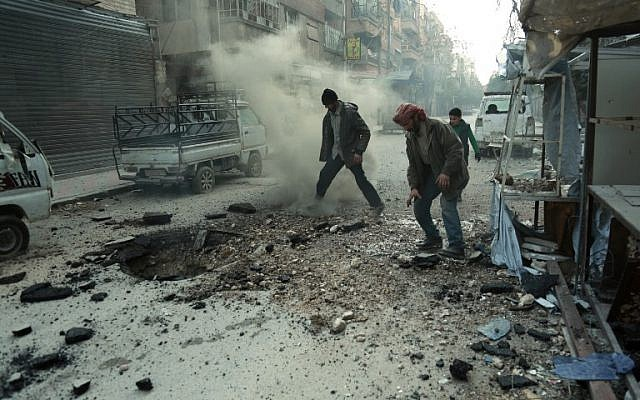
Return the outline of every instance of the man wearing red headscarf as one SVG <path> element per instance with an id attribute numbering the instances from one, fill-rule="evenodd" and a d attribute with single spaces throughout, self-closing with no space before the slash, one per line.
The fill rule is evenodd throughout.
<path id="1" fill-rule="evenodd" d="M 414 215 L 425 234 L 425 239 L 420 246 L 421 250 L 442 247 L 442 238 L 432 219 L 431 208 L 433 200 L 441 194 L 440 201 L 444 225 L 448 240 L 448 246 L 440 250 L 439 254 L 446 257 L 461 259 L 465 257 L 463 236 L 457 206 L 457 198 L 468 182 L 469 178 L 467 166 L 464 160 L 463 147 L 457 136 L 449 126 L 437 120 L 428 118 L 424 110 L 414 104 L 404 103 L 398 107 L 393 120 L 407 131 L 406 138 L 406 153 L 409 160 L 407 176 L 411 190 L 406 206 L 413 204 Z"/>

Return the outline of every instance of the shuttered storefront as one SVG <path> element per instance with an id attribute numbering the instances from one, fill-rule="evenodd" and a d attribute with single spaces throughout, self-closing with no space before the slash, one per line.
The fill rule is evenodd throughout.
<path id="1" fill-rule="evenodd" d="M 112 116 L 116 105 L 136 105 L 153 103 L 155 98 L 152 46 L 149 30 L 144 22 L 86 9 L 82 10 L 38 0 L 0 0 L 0 98 L 0 111 L 29 137 L 38 142 L 52 164 L 57 175 L 65 175 L 113 166 L 112 152 L 113 140 Z"/>

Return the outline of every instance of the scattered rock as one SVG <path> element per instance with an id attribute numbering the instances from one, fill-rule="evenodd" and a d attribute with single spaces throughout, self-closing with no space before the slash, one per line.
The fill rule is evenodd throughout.
<path id="1" fill-rule="evenodd" d="M 90 281 L 81 284 L 77 287 L 82 291 L 86 291 L 92 289 L 94 289 L 96 286 L 96 282 L 94 281 Z"/>
<path id="2" fill-rule="evenodd" d="M 339 225 L 335 225 L 331 226 L 331 227 L 329 231 L 331 232 L 329 233 L 334 233 L 338 231 L 340 227 Z"/>
<path id="3" fill-rule="evenodd" d="M 517 375 L 504 375 L 498 377 L 498 382 L 502 389 L 505 390 L 516 388 L 520 388 L 525 387 L 537 385 L 537 383 L 523 376 Z"/>
<path id="4" fill-rule="evenodd" d="M 431 379 L 429 378 L 431 377 L 427 374 L 421 374 L 420 376 L 419 374 L 419 379 L 423 380 L 424 381 Z"/>
<path id="5" fill-rule="evenodd" d="M 508 348 L 500 348 L 496 346 L 487 343 L 483 343 L 483 350 L 487 353 L 491 355 L 502 357 L 515 357 L 516 355 L 514 351 Z"/>
<path id="6" fill-rule="evenodd" d="M 469 255 L 468 260 L 470 262 L 474 262 L 478 261 L 483 257 L 483 253 L 480 251 L 474 251 Z"/>
<path id="7" fill-rule="evenodd" d="M 492 365 L 499 370 L 500 370 L 504 367 L 504 363 L 500 358 L 496 357 L 493 357 L 491 363 Z"/>
<path id="8" fill-rule="evenodd" d="M 19 337 L 25 336 L 32 332 L 32 327 L 29 325 L 24 325 L 19 327 L 12 329 L 12 332 L 14 336 Z"/>
<path id="9" fill-rule="evenodd" d="M 495 282 L 490 282 L 485 284 L 481 286 L 480 291 L 482 293 L 492 293 L 496 294 L 503 293 L 508 293 L 514 291 L 514 286 L 508 283 L 500 281 Z"/>
<path id="10" fill-rule="evenodd" d="M 365 334 L 361 333 L 357 335 L 356 335 L 355 339 L 356 341 L 361 343 L 366 341 L 366 337 Z"/>
<path id="11" fill-rule="evenodd" d="M 517 323 L 513 325 L 513 329 L 516 334 L 521 335 L 525 333 L 526 333 L 526 328 L 522 325 L 518 323 Z"/>
<path id="12" fill-rule="evenodd" d="M 206 214 L 205 217 L 208 220 L 223 219 L 227 217 L 227 213 L 209 213 L 211 214 Z"/>
<path id="13" fill-rule="evenodd" d="M 257 209 L 252 204 L 248 203 L 236 203 L 229 205 L 228 210 L 230 212 L 246 214 L 253 214 L 257 212 Z"/>
<path id="14" fill-rule="evenodd" d="M 136 382 L 136 385 L 139 390 L 144 391 L 150 391 L 153 389 L 153 385 L 150 379 L 151 378 L 145 378 Z"/>
<path id="15" fill-rule="evenodd" d="M 436 365 L 439 369 L 440 368 L 444 367 L 445 364 L 443 359 L 438 359 L 440 360 L 437 360 Z"/>
<path id="16" fill-rule="evenodd" d="M 326 229 L 328 226 L 329 228 L 329 223 L 327 222 L 322 222 L 314 226 L 314 230 L 318 231 Z"/>
<path id="17" fill-rule="evenodd" d="M 58 353 L 52 353 L 41 356 L 37 357 L 31 360 L 30 364 L 31 368 L 38 370 L 42 370 L 50 368 L 64 361 L 64 358 Z"/>
<path id="18" fill-rule="evenodd" d="M 110 216 L 92 216 L 91 219 L 92 221 L 97 222 L 101 222 L 106 221 L 112 219 L 112 217 Z"/>
<path id="19" fill-rule="evenodd" d="M 265 247 L 265 251 L 269 254 L 271 254 L 274 250 L 274 244 L 267 244 Z"/>
<path id="20" fill-rule="evenodd" d="M 454 379 L 462 380 L 467 381 L 467 372 L 473 369 L 473 366 L 470 364 L 458 359 L 454 359 L 453 363 L 450 365 L 449 369 L 451 374 Z"/>
<path id="21" fill-rule="evenodd" d="M 342 316 L 342 319 L 345 321 L 353 320 L 355 316 L 354 312 L 352 311 L 345 311 Z"/>
<path id="22" fill-rule="evenodd" d="M 87 392 L 90 386 L 91 381 L 87 379 L 80 379 L 82 380 L 77 380 L 73 382 L 73 392 L 75 395 L 79 395 L 83 394 Z"/>
<path id="23" fill-rule="evenodd" d="M 533 295 L 529 294 L 525 294 L 519 299 L 518 304 L 519 307 L 525 307 L 533 305 L 534 301 L 535 303 L 535 298 Z"/>
<path id="24" fill-rule="evenodd" d="M 171 222 L 172 214 L 161 212 L 146 212 L 142 218 L 144 225 L 158 225 L 167 224 Z"/>
<path id="25" fill-rule="evenodd" d="M 90 299 L 92 301 L 96 302 L 100 302 L 104 300 L 108 295 L 108 294 L 104 292 L 99 292 L 101 293 L 96 293 L 91 296 Z"/>
<path id="26" fill-rule="evenodd" d="M 195 310 L 203 309 L 206 307 L 206 303 L 202 301 L 197 301 L 191 305 L 191 308 Z"/>
<path id="27" fill-rule="evenodd" d="M 352 220 L 344 223 L 340 226 L 340 230 L 344 232 L 350 232 L 361 229 L 367 226 L 363 219 L 355 219 L 357 220 Z"/>
<path id="28" fill-rule="evenodd" d="M 15 372 L 17 373 L 12 374 L 7 381 L 7 382 L 12 390 L 17 390 L 15 391 L 21 390 L 24 386 L 24 379 L 23 375 L 19 372 Z"/>
<path id="29" fill-rule="evenodd" d="M 283 283 L 287 283 L 291 281 L 291 277 L 289 275 L 283 274 L 278 276 L 278 280 Z"/>
<path id="30" fill-rule="evenodd" d="M 527 331 L 527 334 L 538 340 L 547 342 L 551 340 L 554 335 L 550 333 L 549 333 L 532 328 Z"/>
<path id="31" fill-rule="evenodd" d="M 12 275 L 8 275 L 6 276 L 0 277 L 0 285 L 11 284 L 19 282 L 24 279 L 25 275 L 26 277 L 26 272 L 21 272 Z"/>
<path id="32" fill-rule="evenodd" d="M 517 365 L 524 369 L 525 370 L 529 370 L 531 367 L 530 363 L 523 357 L 518 357 L 517 361 Z"/>
<path id="33" fill-rule="evenodd" d="M 471 343 L 470 348 L 476 352 L 484 351 L 483 342 L 476 342 L 472 344 Z"/>
<path id="34" fill-rule="evenodd" d="M 72 295 L 73 293 L 71 288 L 67 287 L 53 287 L 49 281 L 45 283 L 39 283 L 31 286 L 23 290 L 20 296 L 21 302 L 39 302 L 53 300 L 63 299 Z"/>
<path id="35" fill-rule="evenodd" d="M 341 333 L 345 330 L 346 326 L 346 322 L 342 319 L 340 318 L 336 318 L 333 322 L 330 331 L 333 334 L 337 334 Z"/>
<path id="36" fill-rule="evenodd" d="M 106 247 L 113 247 L 127 243 L 132 241 L 136 239 L 134 236 L 126 236 L 109 242 L 108 242 L 103 245 Z"/>
<path id="37" fill-rule="evenodd" d="M 73 344 L 81 342 L 90 339 L 94 335 L 94 331 L 92 329 L 80 327 L 75 327 L 68 330 L 65 335 L 65 340 L 66 344 Z"/>

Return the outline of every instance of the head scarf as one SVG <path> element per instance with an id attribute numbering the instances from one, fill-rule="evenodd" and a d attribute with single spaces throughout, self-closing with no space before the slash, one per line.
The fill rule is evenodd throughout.
<path id="1" fill-rule="evenodd" d="M 404 126 L 408 124 L 417 114 L 419 121 L 426 121 L 427 116 L 425 110 L 412 103 L 401 103 L 398 107 L 392 120 L 399 125 Z"/>

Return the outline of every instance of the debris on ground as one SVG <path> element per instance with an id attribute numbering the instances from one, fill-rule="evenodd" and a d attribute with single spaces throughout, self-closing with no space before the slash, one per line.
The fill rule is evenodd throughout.
<path id="1" fill-rule="evenodd" d="M 39 302 L 63 299 L 72 295 L 73 293 L 72 289 L 68 287 L 53 287 L 49 281 L 48 282 L 35 284 L 23 290 L 20 296 L 20 300 L 23 302 Z"/>
<path id="2" fill-rule="evenodd" d="M 0 277 L 0 285 L 4 285 L 11 284 L 19 282 L 24 279 L 25 275 L 26 277 L 26 272 L 22 272 L 14 274 Z"/>

